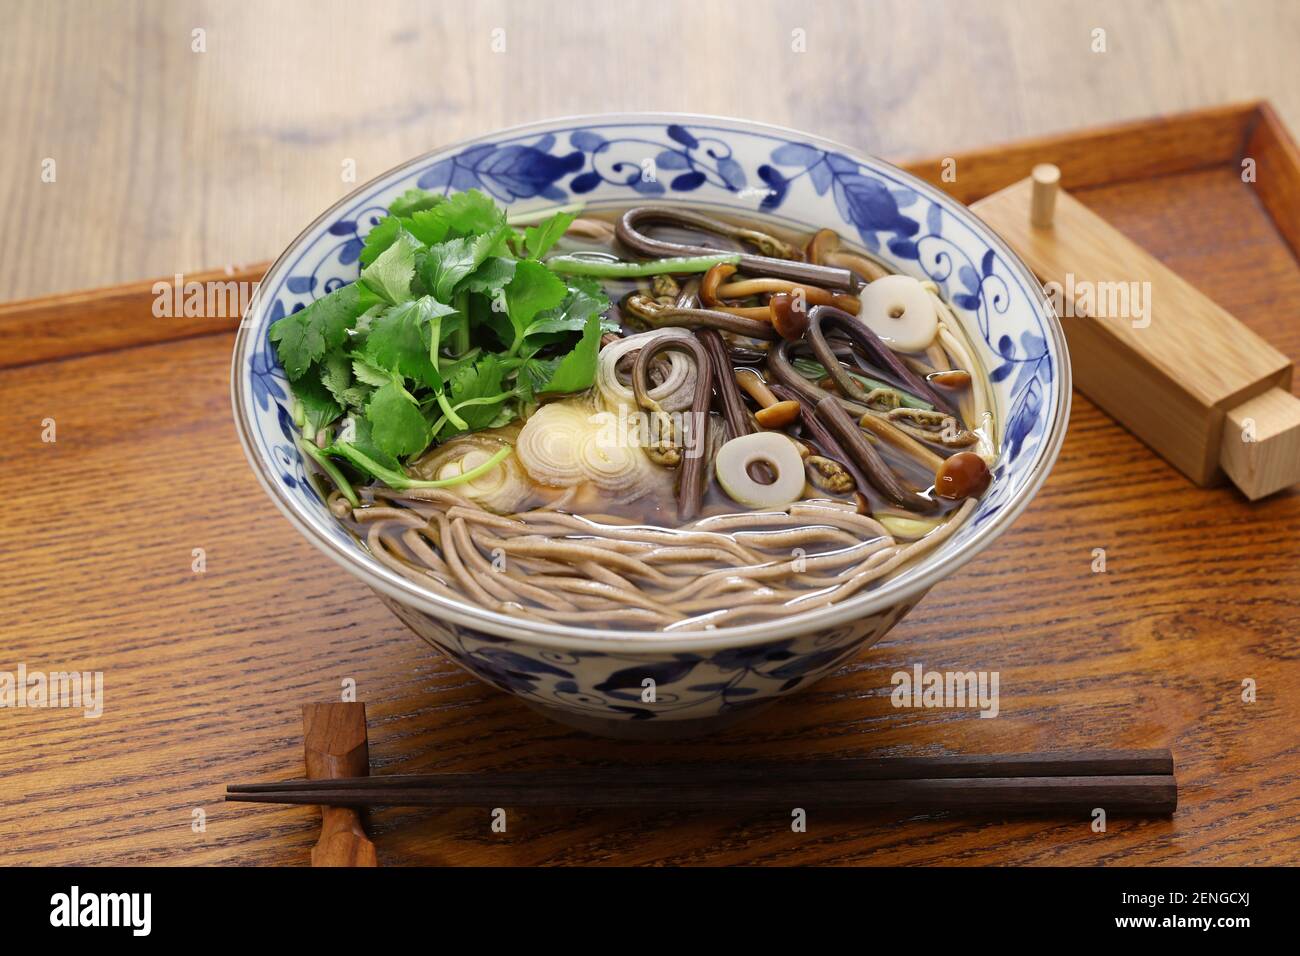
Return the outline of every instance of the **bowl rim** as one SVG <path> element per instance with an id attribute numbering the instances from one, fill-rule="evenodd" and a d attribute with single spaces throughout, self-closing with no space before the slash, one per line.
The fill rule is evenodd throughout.
<path id="1" fill-rule="evenodd" d="M 379 173 L 335 201 L 298 233 L 268 268 L 239 323 L 232 355 L 231 397 L 238 438 L 256 478 L 281 513 L 320 551 L 389 599 L 460 626 L 557 651 L 666 654 L 724 650 L 801 636 L 838 627 L 920 598 L 941 580 L 958 570 L 1002 535 L 1035 497 L 1058 457 L 1068 425 L 1072 394 L 1071 366 L 1063 327 L 1039 281 L 1014 251 L 966 205 L 892 163 L 835 140 L 780 125 L 734 117 L 670 111 L 635 111 L 566 115 L 489 131 L 433 148 Z M 596 125 L 613 122 L 710 123 L 777 134 L 876 163 L 905 178 L 910 187 L 947 207 L 955 205 L 1019 274 L 1044 311 L 1056 361 L 1058 394 L 1049 432 L 1039 446 L 1038 459 L 1020 492 L 945 560 L 909 577 L 907 573 L 840 603 L 779 619 L 678 635 L 658 631 L 601 629 L 516 619 L 505 614 L 434 595 L 376 561 L 371 568 L 359 550 L 345 549 L 319 531 L 283 490 L 270 464 L 256 451 L 245 412 L 249 390 L 248 351 L 253 342 L 251 319 L 261 306 L 263 288 L 269 288 L 303 240 L 364 191 L 386 179 L 483 140 L 517 137 L 563 125 Z"/>

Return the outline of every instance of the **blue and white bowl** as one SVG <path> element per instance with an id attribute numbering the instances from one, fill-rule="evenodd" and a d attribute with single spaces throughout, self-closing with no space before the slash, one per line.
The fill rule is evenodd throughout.
<path id="1" fill-rule="evenodd" d="M 712 729 L 815 682 L 879 640 L 937 583 L 987 547 L 1029 503 L 1056 458 L 1064 436 L 1070 400 L 1070 371 L 1063 331 L 1032 274 L 1001 240 L 961 204 L 895 167 L 819 137 L 753 122 L 691 115 L 612 114 L 538 122 L 436 150 L 381 175 L 333 205 L 298 237 L 268 271 L 239 330 L 233 356 L 232 397 L 238 432 L 254 472 L 280 510 L 307 539 L 365 583 L 421 637 L 474 675 L 571 725 L 612 736 L 676 735 Z M 304 463 L 295 445 L 287 382 L 266 334 L 271 323 L 358 276 L 362 240 L 399 194 L 414 186 L 437 191 L 484 190 L 514 213 L 573 203 L 623 205 L 643 199 L 710 206 L 776 218 L 802 231 L 828 227 L 857 239 L 898 271 L 937 282 L 990 372 L 1002 439 L 993 484 L 970 521 L 935 551 L 886 582 L 835 605 L 786 619 L 686 635 L 599 629 L 520 620 L 425 591 L 378 562 L 336 522 L 305 476 Z M 653 702 L 645 690 L 646 678 L 654 680 Z"/>

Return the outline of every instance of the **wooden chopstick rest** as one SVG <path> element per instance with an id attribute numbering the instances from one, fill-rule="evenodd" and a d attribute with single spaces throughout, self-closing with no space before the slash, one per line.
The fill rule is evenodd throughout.
<path id="1" fill-rule="evenodd" d="M 1075 386 L 1199 486 L 1216 484 L 1226 475 L 1252 501 L 1300 482 L 1300 400 L 1291 394 L 1292 362 L 1231 315 L 1058 186 L 1060 176 L 1055 167 L 1038 166 L 1031 177 L 974 203 L 971 208 L 1010 244 L 1049 289 L 1054 287 L 1063 305 L 1061 320 L 1068 342 Z M 1142 298 L 1142 315 L 1133 315 L 1137 296 Z M 1110 315 L 1114 303 L 1129 314 Z M 1077 295 L 1091 293 L 1091 307 Z"/>
<path id="2" fill-rule="evenodd" d="M 303 713 L 305 758 L 307 778 L 314 781 L 326 781 L 338 778 L 364 778 L 369 776 L 368 744 L 364 703 L 344 703 L 304 704 Z M 357 808 L 321 802 L 322 820 L 321 834 L 311 853 L 312 867 L 377 867 L 378 863 L 375 847 L 366 834 Z"/>

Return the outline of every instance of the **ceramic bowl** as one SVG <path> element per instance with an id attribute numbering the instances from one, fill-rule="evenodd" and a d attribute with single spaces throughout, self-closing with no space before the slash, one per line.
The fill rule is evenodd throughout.
<path id="1" fill-rule="evenodd" d="M 694 734 L 721 726 L 813 683 L 880 639 L 938 582 L 985 549 L 1029 503 L 1057 456 L 1065 432 L 1070 398 L 1069 362 L 1062 330 L 1033 275 L 999 238 L 957 201 L 889 164 L 812 135 L 747 121 L 690 115 L 616 114 L 551 120 L 499 132 L 431 152 L 385 173 L 331 206 L 294 241 L 268 271 L 239 330 L 233 356 L 232 395 L 238 433 L 255 475 L 291 524 L 317 547 L 366 584 L 418 635 L 475 676 L 571 725 L 605 735 L 637 737 Z M 842 603 L 788 619 L 685 635 L 606 630 L 525 621 L 433 595 L 388 569 L 337 524 L 306 476 L 288 407 L 289 391 L 266 332 L 274 321 L 358 276 L 361 243 L 394 198 L 413 185 L 436 191 L 484 190 L 513 213 L 572 203 L 623 205 L 643 200 L 712 206 L 776 219 L 803 231 L 827 226 L 857 239 L 898 271 L 937 282 L 991 374 L 1001 437 L 993 484 L 969 521 L 941 547 L 897 576 Z"/>

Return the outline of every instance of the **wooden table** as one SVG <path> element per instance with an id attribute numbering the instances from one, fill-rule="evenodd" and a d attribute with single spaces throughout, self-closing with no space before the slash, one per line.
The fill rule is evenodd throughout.
<path id="1" fill-rule="evenodd" d="M 342 179 L 345 161 L 354 160 L 358 183 L 435 146 L 532 120 L 587 112 L 666 110 L 738 116 L 810 130 L 883 156 L 941 155 L 1026 137 L 1266 96 L 1292 129 L 1300 129 L 1300 85 L 1295 82 L 1295 51 L 1300 48 L 1300 8 L 1291 0 L 1183 0 L 1160 4 L 1109 0 L 824 0 L 551 0 L 386 0 L 365 11 L 349 0 L 96 0 L 0 0 L 0 210 L 0 301 L 275 257 L 321 210 L 353 188 Z M 45 158 L 56 161 L 56 183 L 40 179 Z M 1106 52 L 1094 52 L 1093 31 L 1105 30 Z M 195 30 L 202 30 L 204 52 L 193 52 Z"/>
<path id="2" fill-rule="evenodd" d="M 1032 506 L 982 558 L 941 584 L 882 644 L 820 684 L 724 734 L 704 741 L 647 745 L 594 740 L 550 723 L 432 654 L 354 581 L 295 535 L 255 484 L 235 440 L 227 398 L 231 336 L 226 328 L 169 341 L 113 340 L 73 305 L 45 360 L 0 370 L 0 470 L 12 492 L 0 542 L 0 587 L 5 611 L 0 670 L 103 670 L 106 700 L 98 720 L 74 710 L 0 709 L 0 863 L 305 863 L 320 819 L 313 809 L 224 806 L 219 794 L 227 781 L 294 776 L 302 771 L 300 704 L 336 698 L 347 680 L 369 704 L 372 772 L 533 767 L 592 761 L 699 760 L 832 754 L 992 752 L 1078 747 L 1172 747 L 1183 801 L 1172 821 L 1110 820 L 1106 833 L 1094 833 L 1086 821 L 812 816 L 807 834 L 792 834 L 786 815 L 510 811 L 507 833 L 493 833 L 485 812 L 377 812 L 371 825 L 383 864 L 416 863 L 1300 863 L 1297 629 L 1300 625 L 1300 494 L 1291 491 L 1251 506 L 1229 489 L 1197 490 L 1078 394 L 1062 459 Z M 1300 356 L 1300 272 L 1269 218 L 1229 167 L 1211 166 L 1075 191 L 1078 196 L 1287 353 Z M 1000 671 L 1001 716 L 986 721 L 970 711 L 894 710 L 889 675 L 918 663 L 936 670 Z M 1008 152 L 959 154 L 959 168 L 994 176 Z M 1106 548 L 1107 573 L 1093 573 L 1095 548 Z M 57 442 L 42 442 L 43 419 L 55 420 Z M 1224 241 L 1243 259 L 1249 270 L 1224 260 Z M 1241 700 L 1246 679 L 1259 687 L 1255 703 Z M 197 574 L 193 549 L 202 549 L 207 570 Z"/>

